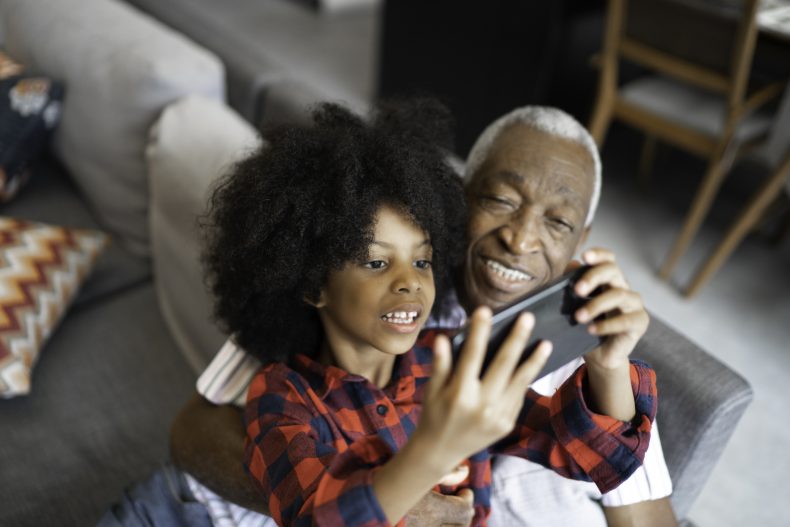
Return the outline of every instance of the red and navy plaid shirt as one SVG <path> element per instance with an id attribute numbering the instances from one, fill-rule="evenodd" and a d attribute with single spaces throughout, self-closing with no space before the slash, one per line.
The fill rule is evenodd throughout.
<path id="1" fill-rule="evenodd" d="M 431 374 L 433 332 L 425 332 L 412 350 L 396 359 L 391 382 L 383 389 L 363 378 L 332 366 L 325 366 L 301 354 L 288 364 L 276 363 L 263 367 L 251 382 L 245 414 L 247 432 L 245 466 L 268 503 L 270 512 L 279 525 L 360 526 L 368 527 L 389 525 L 372 488 L 373 473 L 405 445 L 417 424 L 421 410 L 425 385 Z M 595 482 L 603 493 L 616 487 L 641 465 L 648 444 L 657 401 L 654 373 L 646 364 L 634 361 L 630 372 L 638 415 L 629 423 L 590 412 L 583 398 L 586 370 L 582 367 L 550 398 L 529 390 L 513 433 L 468 460 L 469 476 L 459 487 L 437 489 L 449 494 L 466 487 L 474 491 L 474 526 L 484 525 L 490 508 L 490 459 L 493 454 L 515 455 L 540 463 L 566 477 Z"/>

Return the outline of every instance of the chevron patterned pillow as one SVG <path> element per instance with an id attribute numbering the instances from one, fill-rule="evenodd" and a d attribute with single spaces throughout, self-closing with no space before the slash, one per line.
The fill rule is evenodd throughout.
<path id="1" fill-rule="evenodd" d="M 67 228 L 0 216 L 0 397 L 8 398 L 29 393 L 32 369 L 45 342 L 62 317 L 84 281 L 92 270 L 97 257 L 109 241 L 107 234 L 93 230 Z"/>

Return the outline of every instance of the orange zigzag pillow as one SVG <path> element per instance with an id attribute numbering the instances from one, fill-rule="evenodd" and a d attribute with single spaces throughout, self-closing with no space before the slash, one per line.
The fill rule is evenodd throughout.
<path id="1" fill-rule="evenodd" d="M 67 310 L 82 284 L 93 268 L 97 257 L 107 245 L 109 238 L 106 234 L 93 230 L 67 228 L 0 216 L 0 397 L 7 398 L 29 393 L 32 369 L 45 342 Z"/>

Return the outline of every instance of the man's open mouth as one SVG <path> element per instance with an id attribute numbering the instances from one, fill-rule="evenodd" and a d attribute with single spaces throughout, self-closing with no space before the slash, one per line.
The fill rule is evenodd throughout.
<path id="1" fill-rule="evenodd" d="M 521 282 L 528 282 L 534 280 L 534 277 L 520 270 L 511 268 L 491 259 L 485 259 L 484 261 L 487 268 L 488 268 L 497 276 L 505 281 L 518 283 Z"/>

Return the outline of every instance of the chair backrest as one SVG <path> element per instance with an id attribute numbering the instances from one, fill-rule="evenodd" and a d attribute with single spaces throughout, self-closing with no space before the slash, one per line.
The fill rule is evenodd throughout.
<path id="1" fill-rule="evenodd" d="M 624 59 L 663 74 L 706 89 L 726 95 L 732 111 L 742 104 L 746 91 L 757 34 L 756 15 L 760 0 L 610 0 L 604 46 L 604 67 L 613 68 L 611 81 L 616 82 L 618 61 Z"/>

